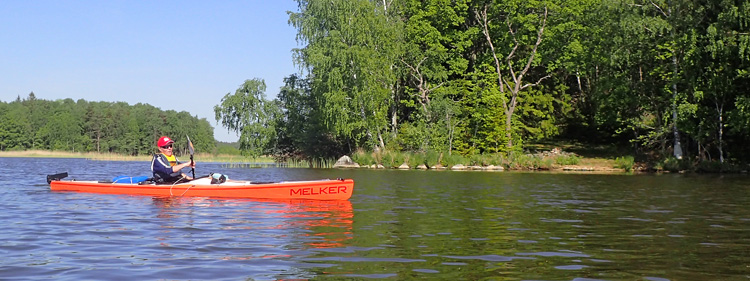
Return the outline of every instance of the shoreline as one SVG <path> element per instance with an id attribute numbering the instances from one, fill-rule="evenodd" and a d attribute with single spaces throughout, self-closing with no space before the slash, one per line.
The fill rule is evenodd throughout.
<path id="1" fill-rule="evenodd" d="M 611 161 L 603 159 L 588 159 L 584 158 L 581 164 L 573 165 L 556 166 L 546 169 L 497 169 L 484 167 L 470 166 L 460 169 L 454 169 L 451 167 L 443 167 L 436 169 L 421 169 L 431 171 L 469 171 L 500 172 L 504 171 L 511 172 L 543 172 L 566 173 L 597 174 L 627 174 L 638 171 L 628 172 L 620 168 L 613 168 Z M 151 160 L 151 157 L 147 155 L 133 156 L 107 153 L 85 152 L 72 152 L 40 150 L 28 150 L 24 151 L 0 151 L 0 158 L 55 158 L 86 159 L 96 161 L 138 161 L 147 162 Z M 195 159 L 201 159 L 200 162 L 215 163 L 227 163 L 240 165 L 250 163 L 275 163 L 272 158 L 268 157 L 259 158 L 252 158 L 234 155 L 224 155 L 196 154 Z M 356 169 L 376 169 L 399 170 L 398 167 L 387 168 L 383 167 L 371 167 L 364 164 L 359 167 L 333 167 L 333 168 Z M 421 170 L 413 167 L 401 170 Z"/>
<path id="2" fill-rule="evenodd" d="M 385 167 L 382 165 L 361 165 L 357 164 L 346 166 L 334 166 L 333 169 L 349 169 L 388 170 L 397 170 L 408 171 L 412 170 L 421 171 L 438 171 L 461 172 L 541 172 L 572 174 L 622 174 L 624 175 L 642 173 L 648 173 L 641 170 L 635 170 L 628 171 L 624 169 L 604 166 L 588 165 L 568 165 L 556 166 L 549 168 L 540 168 L 536 169 L 528 168 L 522 168 L 510 169 L 492 166 L 474 166 L 456 165 L 457 167 L 443 167 L 445 166 L 426 168 L 417 168 L 411 167 L 407 168 L 401 167 Z"/>
<path id="3" fill-rule="evenodd" d="M 571 174 L 596 174 L 619 175 L 675 173 L 692 173 L 697 172 L 684 170 L 676 171 L 650 169 L 642 163 L 635 163 L 631 170 L 616 167 L 616 160 L 605 158 L 595 157 L 591 158 L 581 157 L 579 164 L 561 165 L 554 164 L 550 166 L 533 168 L 534 167 L 494 168 L 479 166 L 464 166 L 463 168 L 443 167 L 436 168 L 432 167 L 428 169 L 413 167 L 407 169 L 396 167 L 387 167 L 370 165 L 344 166 L 331 165 L 323 168 L 346 169 L 400 170 L 448 171 L 463 172 L 531 172 Z M 24 151 L 0 151 L 0 158 L 51 158 L 86 159 L 94 161 L 136 161 L 147 162 L 151 161 L 151 156 L 147 155 L 133 156 L 107 153 L 85 152 L 74 152 L 39 150 L 28 150 Z M 269 157 L 254 158 L 237 155 L 217 155 L 202 153 L 194 157 L 198 162 L 209 163 L 218 163 L 229 164 L 238 167 L 251 167 L 256 168 L 268 164 L 274 164 L 279 167 L 302 168 L 311 166 L 282 163 L 276 163 L 273 158 Z M 747 174 L 747 169 L 734 173 Z M 727 171 L 717 173 L 733 173 Z M 190 156 L 179 156 L 183 158 Z"/>
<path id="4" fill-rule="evenodd" d="M 80 159 L 85 159 L 97 161 L 142 161 L 147 162 L 151 161 L 151 155 L 144 155 L 134 156 L 108 153 L 86 152 L 72 152 L 58 151 L 36 150 L 28 150 L 24 151 L 0 151 L 0 158 L 57 158 Z M 200 162 L 231 163 L 236 163 L 240 164 L 249 163 L 274 163 L 273 159 L 268 157 L 254 158 L 235 155 L 216 155 L 200 153 L 193 156 L 196 160 L 200 159 Z M 189 156 L 188 155 L 178 157 L 182 159 Z"/>

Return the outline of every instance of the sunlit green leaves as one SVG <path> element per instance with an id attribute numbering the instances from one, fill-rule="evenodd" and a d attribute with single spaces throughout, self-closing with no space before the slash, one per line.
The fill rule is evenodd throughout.
<path id="1" fill-rule="evenodd" d="M 265 97 L 266 83 L 261 79 L 246 80 L 233 94 L 226 94 L 220 104 L 214 107 L 216 118 L 224 127 L 239 134 L 240 150 L 256 157 L 272 152 L 271 146 L 276 138 L 275 123 L 277 116 L 281 114 L 279 106 L 276 102 L 268 101 Z"/>
<path id="2" fill-rule="evenodd" d="M 359 145 L 377 145 L 388 128 L 388 114 L 394 99 L 395 74 L 393 70 L 401 41 L 401 23 L 394 15 L 389 13 L 390 3 L 375 2 L 360 0 L 352 1 L 346 0 L 324 1 L 314 0 L 310 1 L 299 1 L 300 12 L 290 14 L 290 22 L 298 29 L 298 39 L 307 44 L 304 48 L 296 50 L 296 54 L 303 69 L 309 71 L 311 92 L 319 101 L 324 113 L 324 123 L 337 135 L 352 139 Z"/>

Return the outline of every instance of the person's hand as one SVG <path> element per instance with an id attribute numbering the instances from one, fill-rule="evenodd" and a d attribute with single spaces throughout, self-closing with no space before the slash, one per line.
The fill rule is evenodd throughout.
<path id="1" fill-rule="evenodd" d="M 195 163 L 193 162 L 194 163 L 188 162 L 187 162 L 180 164 L 180 165 L 179 169 L 181 170 L 188 167 L 193 167 L 193 168 L 195 167 Z"/>

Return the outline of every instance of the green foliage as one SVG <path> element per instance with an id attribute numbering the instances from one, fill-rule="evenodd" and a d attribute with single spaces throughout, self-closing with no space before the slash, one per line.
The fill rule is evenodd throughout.
<path id="1" fill-rule="evenodd" d="M 427 166 L 427 154 L 423 152 L 418 152 L 420 153 L 412 153 L 407 157 L 406 158 L 406 162 L 411 168 L 415 168 L 420 165 L 424 165 Z"/>
<path id="2" fill-rule="evenodd" d="M 425 163 L 428 168 L 430 168 L 440 164 L 441 159 L 443 154 L 437 151 L 429 151 L 425 153 Z"/>
<path id="3" fill-rule="evenodd" d="M 373 165 L 379 163 L 373 155 L 373 153 L 362 150 L 358 150 L 353 153 L 351 157 L 353 162 L 357 163 L 361 165 Z"/>
<path id="4" fill-rule="evenodd" d="M 443 157 L 442 161 L 442 165 L 446 167 L 452 167 L 452 166 L 460 164 L 465 165 L 469 162 L 468 161 L 465 157 L 459 154 L 455 153 L 456 154 L 444 154 Z"/>
<path id="5" fill-rule="evenodd" d="M 229 130 L 240 134 L 240 150 L 254 157 L 256 157 L 274 152 L 273 146 L 276 135 L 275 123 L 281 112 L 279 104 L 274 101 L 268 101 L 265 97 L 266 86 L 264 80 L 255 78 L 257 79 L 247 80 L 236 90 L 234 94 L 227 94 L 221 99 L 221 104 L 214 107 L 216 120 Z"/>
<path id="6" fill-rule="evenodd" d="M 581 159 L 579 156 L 573 155 L 560 155 L 555 157 L 554 156 L 555 164 L 563 166 L 566 165 L 578 165 Z"/>
<path id="7" fill-rule="evenodd" d="M 723 164 L 717 161 L 702 161 L 698 163 L 697 170 L 703 172 L 715 173 L 720 172 L 723 170 Z"/>
<path id="8" fill-rule="evenodd" d="M 350 152 L 345 145 L 349 139 L 333 133 L 325 124 L 325 114 L 319 99 L 313 95 L 307 79 L 302 79 L 295 74 L 285 78 L 285 84 L 277 96 L 277 101 L 282 110 L 275 120 L 276 128 L 276 137 L 274 146 L 275 152 L 275 157 L 282 160 L 289 159 L 337 158 Z"/>
<path id="9" fill-rule="evenodd" d="M 388 113 L 394 101 L 392 94 L 395 86 L 396 78 L 392 68 L 398 57 L 397 51 L 401 49 L 402 23 L 388 6 L 381 6 L 380 2 L 361 0 L 341 0 L 327 1 L 314 0 L 310 1 L 297 1 L 301 10 L 297 13 L 290 13 L 290 23 L 298 29 L 298 39 L 304 43 L 305 48 L 296 50 L 298 61 L 304 68 L 310 70 L 310 93 L 320 104 L 321 119 L 330 131 L 338 137 L 350 139 L 358 146 L 379 146 L 382 150 L 386 147 L 382 140 L 388 129 Z"/>
<path id="10" fill-rule="evenodd" d="M 668 157 L 659 163 L 658 167 L 665 171 L 675 172 L 686 171 L 692 168 L 690 161 L 677 159 L 673 157 Z"/>
<path id="11" fill-rule="evenodd" d="M 503 153 L 485 153 L 481 154 L 475 154 L 467 156 L 467 165 L 486 166 L 492 165 L 499 166 L 504 164 L 504 160 Z"/>
<path id="12" fill-rule="evenodd" d="M 635 164 L 633 156 L 625 156 L 623 157 L 617 157 L 615 160 L 615 164 L 614 168 L 619 168 L 623 169 L 628 172 L 630 172 Z"/>
<path id="13" fill-rule="evenodd" d="M 387 151 L 382 154 L 382 160 L 381 164 L 385 166 L 385 167 L 394 168 L 398 167 L 402 164 L 406 162 L 407 158 L 405 154 L 401 152 L 395 151 Z"/>
<path id="14" fill-rule="evenodd" d="M 426 147 L 429 142 L 429 136 L 428 131 L 426 127 L 426 123 L 422 122 L 416 122 L 414 123 L 405 123 L 400 126 L 400 130 L 399 137 L 395 141 L 395 148 L 400 150 L 413 151 L 423 151 Z"/>
<path id="15" fill-rule="evenodd" d="M 522 170 L 552 169 L 553 160 L 550 158 L 545 158 L 537 155 L 522 153 L 523 152 L 514 151 L 508 154 L 508 160 L 507 164 L 509 169 Z"/>
<path id="16" fill-rule="evenodd" d="M 698 172 L 713 173 L 731 173 L 746 172 L 748 168 L 741 165 L 737 165 L 736 163 L 730 163 L 726 162 L 722 163 L 718 161 L 700 161 L 697 165 L 696 169 Z"/>
<path id="17" fill-rule="evenodd" d="M 241 155 L 241 151 L 236 147 L 229 145 L 220 143 L 219 145 L 218 143 L 216 150 L 216 154 L 229 155 Z"/>
<path id="18" fill-rule="evenodd" d="M 21 106 L 14 106 L 4 103 L 0 103 L 0 116 L 0 150 L 23 150 L 30 147 L 32 140 L 31 135 L 32 129 L 29 123 L 29 117 L 28 108 Z"/>

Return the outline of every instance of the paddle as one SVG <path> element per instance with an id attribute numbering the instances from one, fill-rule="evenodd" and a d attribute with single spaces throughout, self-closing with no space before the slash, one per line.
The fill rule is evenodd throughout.
<path id="1" fill-rule="evenodd" d="M 189 152 L 190 154 L 191 166 L 191 170 L 193 179 L 195 179 L 195 174 L 194 167 L 192 167 L 193 163 L 194 163 L 193 159 L 194 151 L 194 147 L 188 136 L 186 135 L 188 143 Z"/>

